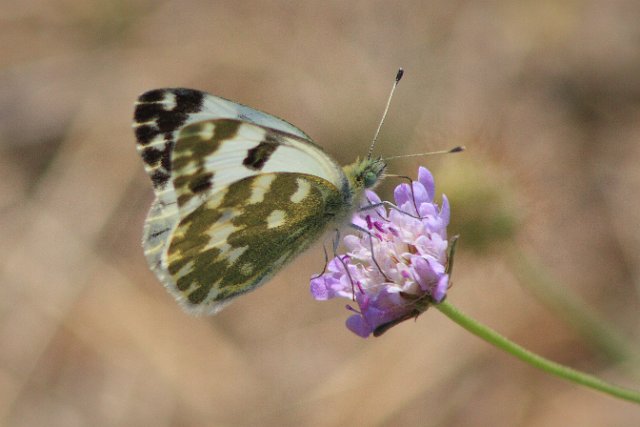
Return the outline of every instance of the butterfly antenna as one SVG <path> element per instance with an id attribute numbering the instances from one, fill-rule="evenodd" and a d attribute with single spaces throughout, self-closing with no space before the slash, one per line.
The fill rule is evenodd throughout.
<path id="1" fill-rule="evenodd" d="M 388 98 L 385 109 L 383 113 L 382 118 L 378 126 L 368 152 L 367 159 L 370 159 L 376 142 L 385 119 L 390 106 L 390 103 L 396 88 L 403 76 L 404 72 L 403 68 L 399 68 L 395 78 L 395 80 Z"/>
<path id="2" fill-rule="evenodd" d="M 453 148 L 446 150 L 437 151 L 421 153 L 401 155 L 393 156 L 382 159 L 386 161 L 402 158 L 415 157 L 435 155 L 456 153 L 464 151 L 467 149 L 463 146 L 457 146 Z"/>

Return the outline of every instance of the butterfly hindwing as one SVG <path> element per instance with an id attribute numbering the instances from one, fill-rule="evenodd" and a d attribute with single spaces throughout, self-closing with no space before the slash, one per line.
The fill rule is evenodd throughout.
<path id="1" fill-rule="evenodd" d="M 181 220 L 172 234 L 166 257 L 166 271 L 173 285 L 168 288 L 186 308 L 195 313 L 216 313 L 235 297 L 249 291 L 262 284 L 288 261 L 315 241 L 340 211 L 344 202 L 340 191 L 331 183 L 317 176 L 292 172 L 254 175 L 233 183 L 197 208 Z"/>

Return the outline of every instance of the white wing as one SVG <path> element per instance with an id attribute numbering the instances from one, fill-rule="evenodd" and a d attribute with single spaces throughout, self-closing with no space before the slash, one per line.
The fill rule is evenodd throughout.
<path id="1" fill-rule="evenodd" d="M 180 88 L 169 88 L 152 90 L 141 95 L 136 102 L 134 117 L 134 125 L 137 141 L 137 149 L 145 163 L 145 169 L 151 178 L 155 189 L 163 188 L 169 179 L 171 152 L 180 130 L 189 124 L 206 120 L 224 118 L 236 119 L 271 128 L 297 136 L 304 139 L 311 140 L 304 132 L 282 119 L 237 103 L 196 90 Z"/>
<path id="2" fill-rule="evenodd" d="M 338 191 L 343 191 L 347 181 L 342 168 L 318 146 L 308 140 L 286 133 L 254 124 L 230 119 L 219 119 L 195 123 L 184 128 L 181 132 L 172 154 L 172 173 L 171 177 L 179 207 L 179 215 L 182 219 L 216 193 L 224 190 L 233 183 L 252 176 L 274 172 L 286 172 L 312 175 L 322 178 L 335 186 Z"/>
<path id="3" fill-rule="evenodd" d="M 143 245 L 149 266 L 167 287 L 175 286 L 163 260 L 173 231 L 182 218 L 216 193 L 221 197 L 220 193 L 232 183 L 261 173 L 276 172 L 292 172 L 316 175 L 335 185 L 340 192 L 347 183 L 342 169 L 302 131 L 282 119 L 234 102 L 191 89 L 157 89 L 141 95 L 136 104 L 134 122 L 138 151 L 145 163 L 145 169 L 153 183 L 156 196 L 145 222 Z M 234 135 L 216 136 L 216 129 L 235 127 Z M 210 151 L 206 156 L 197 151 Z"/>

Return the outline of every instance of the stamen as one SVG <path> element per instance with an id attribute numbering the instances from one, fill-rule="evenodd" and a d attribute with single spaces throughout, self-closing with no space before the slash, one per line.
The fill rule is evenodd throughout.
<path id="1" fill-rule="evenodd" d="M 367 227 L 370 231 L 372 228 L 372 221 L 370 215 L 366 215 L 365 219 L 367 224 Z"/>
<path id="2" fill-rule="evenodd" d="M 350 311 L 358 314 L 362 314 L 361 312 L 351 306 L 352 305 L 347 304 L 346 306 L 345 304 L 345 308 Z"/>

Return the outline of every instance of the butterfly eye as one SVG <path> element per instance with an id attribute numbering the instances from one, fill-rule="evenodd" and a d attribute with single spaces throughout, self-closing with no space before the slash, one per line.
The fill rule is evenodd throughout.
<path id="1" fill-rule="evenodd" d="M 375 172 L 371 171 L 367 171 L 364 176 L 364 184 L 365 188 L 369 188 L 375 185 L 378 180 L 378 176 Z"/>

